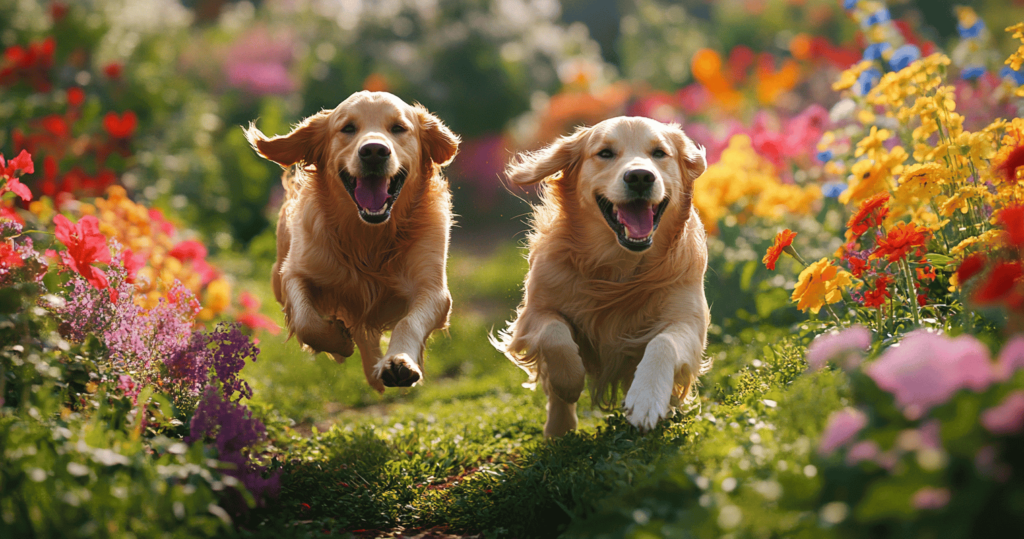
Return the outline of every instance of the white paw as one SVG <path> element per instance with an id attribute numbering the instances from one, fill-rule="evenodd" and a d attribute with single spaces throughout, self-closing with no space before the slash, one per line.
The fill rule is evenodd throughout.
<path id="1" fill-rule="evenodd" d="M 671 389 L 671 379 L 668 384 L 653 384 L 643 383 L 643 380 L 635 380 L 628 392 L 624 401 L 624 407 L 627 420 L 642 432 L 651 431 L 659 421 L 668 415 L 670 409 Z"/>

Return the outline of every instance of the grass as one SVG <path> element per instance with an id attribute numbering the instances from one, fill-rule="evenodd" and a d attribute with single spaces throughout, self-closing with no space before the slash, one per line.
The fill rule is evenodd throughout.
<path id="1" fill-rule="evenodd" d="M 267 507 L 252 514 L 241 533 L 253 537 L 303 537 L 331 533 L 373 536 L 401 531 L 435 530 L 492 537 L 553 537 L 566 532 L 586 536 L 631 528 L 617 508 L 641 504 L 648 488 L 680 498 L 672 507 L 699 507 L 700 492 L 680 469 L 697 463 L 715 468 L 705 475 L 721 474 L 729 465 L 731 448 L 741 442 L 750 446 L 747 419 L 781 413 L 762 404 L 766 396 L 787 390 L 803 371 L 801 335 L 785 330 L 749 328 L 709 348 L 717 364 L 705 379 L 699 406 L 678 413 L 647 435 L 640 435 L 619 412 L 605 414 L 591 408 L 586 394 L 580 403 L 580 430 L 556 441 L 542 438 L 545 395 L 521 387 L 527 376 L 487 344 L 487 333 L 502 325 L 517 303 L 526 266 L 519 249 L 506 244 L 488 256 L 454 252 L 448 269 L 455 306 L 449 336 L 437 334 L 428 343 L 426 383 L 419 387 L 377 394 L 366 385 L 357 355 L 340 365 L 322 356 L 313 358 L 279 336 L 261 335 L 261 358 L 242 372 L 254 387 L 254 404 L 267 419 L 284 475 L 282 495 Z M 832 390 L 815 411 L 785 421 L 819 430 L 825 411 L 839 404 Z M 265 283 L 249 284 L 265 301 L 266 312 L 277 311 Z M 590 529 L 593 522 L 618 522 L 618 527 Z M 808 381 L 801 384 L 802 398 L 810 399 Z M 676 513 L 653 509 L 649 513 L 669 518 Z M 796 439 L 806 434 L 798 429 L 789 434 Z"/>

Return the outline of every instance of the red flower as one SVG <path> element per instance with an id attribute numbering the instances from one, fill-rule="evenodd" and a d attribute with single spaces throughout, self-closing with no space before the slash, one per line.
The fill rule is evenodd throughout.
<path id="1" fill-rule="evenodd" d="M 920 307 L 922 307 L 926 306 L 927 302 L 927 294 L 920 294 L 917 296 L 917 300 Z"/>
<path id="2" fill-rule="evenodd" d="M 103 67 L 103 71 L 109 78 L 113 79 L 117 79 L 121 77 L 123 69 L 123 67 L 120 63 L 112 62 Z"/>
<path id="3" fill-rule="evenodd" d="M 890 262 L 896 262 L 913 250 L 923 248 L 928 238 L 929 230 L 912 223 L 899 223 L 889 231 L 886 237 L 879 239 L 871 258 L 880 258 L 887 257 Z"/>
<path id="4" fill-rule="evenodd" d="M 125 247 L 123 254 L 123 265 L 127 273 L 127 281 L 131 283 L 135 282 L 138 270 L 144 267 L 146 263 L 146 257 L 140 253 L 135 253 L 129 248 Z"/>
<path id="5" fill-rule="evenodd" d="M 169 255 L 181 261 L 205 259 L 208 253 L 206 248 L 201 242 L 194 240 L 184 240 L 174 246 L 169 253 Z"/>
<path id="6" fill-rule="evenodd" d="M 137 117 L 135 113 L 129 110 L 120 115 L 112 111 L 107 113 L 104 117 L 103 121 L 103 125 L 106 131 L 114 138 L 126 138 L 132 135 L 137 125 Z"/>
<path id="7" fill-rule="evenodd" d="M 42 127 L 48 132 L 57 137 L 62 138 L 66 136 L 70 133 L 70 127 L 67 121 L 64 117 L 54 114 L 42 118 L 41 123 Z"/>
<path id="8" fill-rule="evenodd" d="M 1012 150 L 1004 161 L 996 167 L 996 172 L 1002 175 L 1007 183 L 1015 183 L 1018 181 L 1017 172 L 1018 168 L 1024 167 L 1024 143 Z"/>
<path id="9" fill-rule="evenodd" d="M 1022 270 L 1020 262 L 998 262 L 989 274 L 987 280 L 983 282 L 973 296 L 973 302 L 980 304 L 990 304 L 1005 298 L 1011 291 L 1015 283 L 1022 276 Z"/>
<path id="10" fill-rule="evenodd" d="M 83 104 L 85 99 L 85 92 L 81 88 L 77 87 L 72 87 L 67 90 L 67 99 L 69 104 L 74 107 L 77 107 Z"/>
<path id="11" fill-rule="evenodd" d="M 105 289 L 108 285 L 108 279 L 103 271 L 91 265 L 96 262 L 103 263 L 109 263 L 111 259 L 109 248 L 106 242 L 106 238 L 99 230 L 99 222 L 95 216 L 87 215 L 82 217 L 77 224 L 73 224 L 63 215 L 58 214 L 54 219 L 56 226 L 56 236 L 68 249 L 60 253 L 62 261 L 98 289 Z"/>
<path id="12" fill-rule="evenodd" d="M 998 219 L 1007 233 L 1009 244 L 1014 247 L 1019 247 L 1024 244 L 1024 206 L 1013 206 L 1005 208 L 999 212 Z"/>
<path id="13" fill-rule="evenodd" d="M 936 273 L 933 267 L 927 263 L 925 259 L 921 259 L 918 263 L 923 265 L 916 268 L 916 272 L 917 278 L 920 281 L 932 280 L 932 279 L 936 278 Z"/>
<path id="14" fill-rule="evenodd" d="M 13 208 L 6 206 L 0 204 L 0 221 L 5 220 L 11 220 L 23 225 L 24 225 L 24 221 L 21 217 Z"/>
<path id="15" fill-rule="evenodd" d="M 882 192 L 867 199 L 862 202 L 857 212 L 848 221 L 847 225 L 855 239 L 861 237 L 869 228 L 880 226 L 889 212 L 887 205 L 890 195 L 886 192 Z"/>
<path id="16" fill-rule="evenodd" d="M 9 191 L 14 193 L 25 201 L 32 201 L 32 195 L 31 190 L 18 179 L 19 173 L 24 174 L 29 174 L 34 172 L 34 166 L 31 160 L 30 154 L 23 149 L 16 158 L 12 159 L 9 163 L 5 162 L 2 154 L 0 154 L 0 180 L 6 180 L 6 184 L 0 187 L 0 196 Z"/>
<path id="17" fill-rule="evenodd" d="M 0 268 L 9 268 L 20 267 L 24 265 L 24 262 L 14 246 L 9 241 L 0 242 Z"/>
<path id="18" fill-rule="evenodd" d="M 51 17 L 54 22 L 59 22 L 66 16 L 69 9 L 67 5 L 61 2 L 53 2 L 50 7 L 50 13 Z"/>
<path id="19" fill-rule="evenodd" d="M 774 270 L 776 263 L 784 250 L 791 245 L 793 240 L 797 234 L 787 228 L 776 235 L 773 245 L 769 247 L 762 261 L 769 270 Z"/>
<path id="20" fill-rule="evenodd" d="M 862 304 L 866 307 L 879 308 L 883 306 L 887 299 L 891 297 L 887 288 L 893 281 L 892 277 L 885 275 L 880 275 L 875 282 L 874 288 L 865 292 L 863 298 Z"/>
<path id="21" fill-rule="evenodd" d="M 978 253 L 974 253 L 965 258 L 956 271 L 957 278 L 960 285 L 963 285 L 969 279 L 983 270 L 987 261 L 985 255 Z"/>
<path id="22" fill-rule="evenodd" d="M 848 259 L 849 266 L 851 270 L 852 276 L 860 278 L 863 274 L 864 270 L 867 269 L 868 265 L 867 261 L 859 258 L 852 257 Z"/>

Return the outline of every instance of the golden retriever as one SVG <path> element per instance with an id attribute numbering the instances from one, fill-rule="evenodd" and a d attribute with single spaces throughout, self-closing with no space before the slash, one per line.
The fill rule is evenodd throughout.
<path id="1" fill-rule="evenodd" d="M 677 125 L 667 125 L 646 118 L 618 117 L 581 129 L 538 151 L 521 154 L 508 165 L 506 173 L 512 183 L 525 186 L 546 180 L 528 238 L 529 264 L 524 297 L 514 320 L 493 344 L 530 375 L 530 385 L 540 381 L 548 397 L 545 436 L 560 436 L 577 426 L 576 405 L 589 375 L 593 402 L 607 409 L 616 404 L 620 387 L 626 392 L 623 405 L 629 423 L 646 432 L 669 413 L 674 400 L 686 398 L 694 381 L 711 366 L 703 357 L 710 315 L 702 283 L 708 261 L 705 230 L 691 203 L 694 183 L 706 167 L 704 149 L 694 144 Z"/>
<path id="2" fill-rule="evenodd" d="M 325 110 L 304 120 L 287 135 L 268 138 L 251 123 L 244 133 L 258 154 L 289 169 L 284 176 L 286 195 L 277 226 L 277 258 L 272 275 L 273 292 L 283 308 L 289 331 L 308 350 L 328 353 L 339 362 L 353 353 L 353 343 L 359 347 L 365 376 L 372 387 L 383 393 L 384 387 L 411 386 L 424 378 L 423 349 L 430 332 L 447 327 L 451 304 L 446 278 L 446 261 L 451 221 L 450 191 L 440 169 L 452 161 L 461 140 L 421 105 L 411 106 L 390 93 L 362 91 L 354 94 L 332 110 Z M 392 330 L 386 357 L 381 352 L 380 341 L 385 330 Z"/>

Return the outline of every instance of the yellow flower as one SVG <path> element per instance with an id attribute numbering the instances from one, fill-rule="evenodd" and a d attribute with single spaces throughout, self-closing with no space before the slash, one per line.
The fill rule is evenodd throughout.
<path id="1" fill-rule="evenodd" d="M 857 81 L 863 71 L 864 71 L 874 64 L 870 61 L 865 60 L 849 68 L 841 73 L 838 81 L 834 83 L 832 87 L 834 91 L 840 91 L 852 88 Z"/>
<path id="2" fill-rule="evenodd" d="M 894 197 L 898 203 L 911 206 L 914 198 L 926 203 L 941 192 L 941 186 L 948 176 L 948 172 L 940 163 L 930 162 L 922 164 L 913 164 L 905 167 L 898 180 L 898 186 L 894 193 Z"/>
<path id="3" fill-rule="evenodd" d="M 860 157 L 866 153 L 872 158 L 876 149 L 881 149 L 883 145 L 892 135 L 891 131 L 884 129 L 878 129 L 877 126 L 872 126 L 868 135 L 859 141 L 856 145 L 855 157 Z"/>
<path id="4" fill-rule="evenodd" d="M 1019 70 L 1024 62 L 1024 44 L 1022 44 L 1004 63 L 1008 65 L 1015 71 Z M 1024 23 L 1020 23 L 1006 28 L 1007 33 L 1013 31 L 1012 37 L 1021 41 L 1024 42 Z"/>
<path id="5" fill-rule="evenodd" d="M 198 318 L 202 320 L 209 320 L 218 314 L 226 310 L 230 305 L 230 294 L 231 290 L 230 285 L 225 279 L 220 278 L 212 281 L 206 286 L 206 299 L 204 308 L 200 311 Z"/>
<path id="6" fill-rule="evenodd" d="M 828 258 L 823 258 L 811 264 L 800 273 L 797 283 L 792 295 L 792 300 L 797 303 L 797 308 L 804 311 L 809 310 L 817 314 L 825 304 L 836 303 L 842 299 L 842 289 L 852 285 L 851 274 L 832 265 Z"/>
<path id="7" fill-rule="evenodd" d="M 908 156 L 901 146 L 895 146 L 890 153 L 882 149 L 876 150 L 875 159 L 862 159 L 852 165 L 848 189 L 840 195 L 839 200 L 842 204 L 853 203 L 858 203 L 884 190 L 890 190 L 889 178 L 894 174 L 900 174 L 902 170 L 902 164 Z"/>

